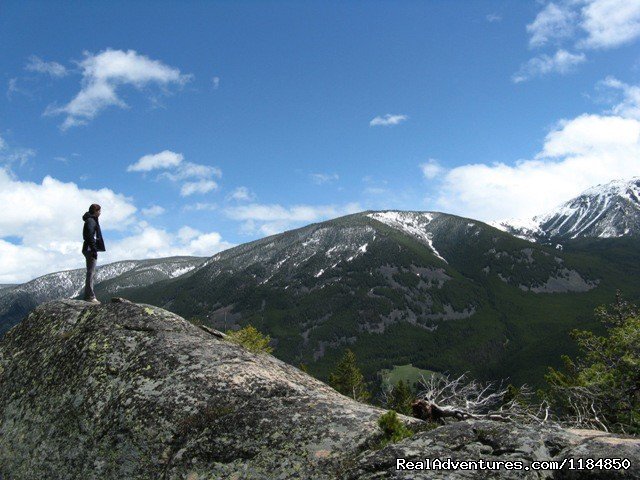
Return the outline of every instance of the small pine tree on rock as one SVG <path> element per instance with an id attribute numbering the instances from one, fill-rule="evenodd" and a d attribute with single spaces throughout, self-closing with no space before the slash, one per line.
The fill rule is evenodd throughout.
<path id="1" fill-rule="evenodd" d="M 410 388 L 407 382 L 400 380 L 392 389 L 388 396 L 387 403 L 387 408 L 389 409 L 405 415 L 411 415 L 412 411 L 411 403 L 416 399 L 415 395 Z"/>
<path id="2" fill-rule="evenodd" d="M 227 339 L 232 342 L 242 345 L 248 350 L 255 353 L 272 353 L 273 349 L 270 345 L 271 337 L 263 334 L 250 324 L 245 327 L 236 331 L 226 331 Z"/>
<path id="3" fill-rule="evenodd" d="M 329 377 L 329 384 L 339 392 L 360 402 L 364 402 L 370 398 L 370 394 L 367 390 L 363 375 L 358 367 L 355 354 L 348 348 L 344 355 L 339 361 L 334 370 Z"/>
<path id="4" fill-rule="evenodd" d="M 405 438 L 410 437 L 412 433 L 402 422 L 398 417 L 396 411 L 391 410 L 378 418 L 378 425 L 382 431 L 382 437 L 380 440 L 379 447 L 381 448 L 390 443 L 395 443 L 400 441 Z"/>

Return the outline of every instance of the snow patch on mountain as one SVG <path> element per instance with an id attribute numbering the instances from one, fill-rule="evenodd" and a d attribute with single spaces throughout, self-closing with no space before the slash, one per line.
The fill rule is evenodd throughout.
<path id="1" fill-rule="evenodd" d="M 258 264 L 261 272 L 258 276 L 258 284 L 288 282 L 300 270 L 304 270 L 307 265 L 313 266 L 315 278 L 324 277 L 335 278 L 328 274 L 342 262 L 350 262 L 366 253 L 375 238 L 375 229 L 368 225 L 352 225 L 340 227 L 328 223 L 312 225 L 249 243 L 218 253 L 203 265 L 203 270 L 209 278 L 214 278 L 224 272 L 241 271 Z"/>
<path id="2" fill-rule="evenodd" d="M 544 233 L 540 228 L 538 217 L 532 218 L 513 218 L 499 221 L 489 222 L 490 225 L 500 230 L 511 234 L 522 239 L 534 242 L 540 237 L 545 235 Z"/>
<path id="3" fill-rule="evenodd" d="M 433 234 L 427 228 L 437 214 L 429 212 L 410 212 L 388 211 L 382 212 L 374 212 L 367 215 L 369 217 L 410 235 L 426 243 L 434 254 L 440 259 L 447 263 L 447 261 L 437 250 L 433 244 Z"/>

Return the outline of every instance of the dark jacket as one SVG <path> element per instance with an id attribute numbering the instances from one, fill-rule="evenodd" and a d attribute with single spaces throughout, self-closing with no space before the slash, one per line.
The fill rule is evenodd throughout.
<path id="1" fill-rule="evenodd" d="M 84 240 L 82 248 L 82 253 L 91 252 L 97 254 L 98 251 L 105 251 L 104 239 L 103 240 L 99 223 L 98 218 L 92 215 L 87 211 L 82 218 L 84 222 L 83 233 L 83 238 Z"/>

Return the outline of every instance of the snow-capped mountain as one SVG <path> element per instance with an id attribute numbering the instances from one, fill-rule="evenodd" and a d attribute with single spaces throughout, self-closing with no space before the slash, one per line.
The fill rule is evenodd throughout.
<path id="1" fill-rule="evenodd" d="M 640 289 L 635 278 L 640 276 L 628 250 L 618 249 L 602 271 L 603 262 L 590 251 L 568 254 L 544 245 L 527 242 L 475 220 L 437 212 L 367 211 L 307 226 L 240 245 L 206 258 L 189 257 L 114 263 L 99 268 L 96 292 L 102 300 L 114 294 L 135 301 L 161 306 L 193 320 L 221 330 L 251 324 L 273 337 L 277 356 L 293 364 L 303 363 L 323 376 L 347 345 L 365 358 L 368 376 L 384 368 L 410 363 L 437 371 L 473 371 L 483 377 L 498 371 L 526 382 L 551 359 L 560 358 L 557 341 L 589 315 L 599 301 L 622 286 Z M 18 321 L 36 305 L 50 299 L 76 296 L 82 291 L 84 269 L 48 275 L 22 285 L 0 289 L 0 332 Z"/>
<path id="2" fill-rule="evenodd" d="M 77 297 L 83 290 L 86 270 L 82 268 L 48 274 L 22 284 L 0 286 L 0 335 L 17 322 L 32 308 L 41 303 L 51 300 Z M 115 294 L 122 289 L 149 285 L 158 281 L 176 277 L 187 273 L 199 266 L 208 258 L 204 257 L 169 257 L 160 259 L 121 261 L 97 267 L 95 275 L 95 289 L 98 294 Z"/>
<path id="3" fill-rule="evenodd" d="M 561 241 L 586 237 L 597 238 L 611 238 L 627 236 L 640 236 L 640 177 L 635 177 L 630 180 L 617 180 L 590 188 L 579 195 L 547 213 L 527 220 L 508 220 L 493 225 L 522 238 L 537 241 Z"/>
<path id="4" fill-rule="evenodd" d="M 447 266 L 455 269 L 461 253 L 467 255 L 477 248 L 477 244 L 496 233 L 489 226 L 481 222 L 438 212 L 402 211 L 375 211 L 354 214 L 254 241 L 219 253 L 207 260 L 188 282 L 202 284 L 219 281 L 227 276 L 233 276 L 235 281 L 242 277 L 261 286 L 307 291 L 311 283 L 318 286 L 335 284 L 344 280 L 344 271 L 358 270 L 359 260 L 379 250 L 384 245 L 395 245 L 396 239 L 406 238 L 422 257 L 429 259 L 430 269 L 417 274 L 426 283 L 444 281 L 441 274 Z M 525 265 L 535 263 L 528 253 L 519 251 L 509 254 L 497 251 L 493 252 L 489 247 L 478 254 L 508 258 L 510 275 L 505 271 L 502 278 L 505 283 Z M 563 267 L 561 263 L 550 261 L 547 271 L 549 276 L 543 280 L 557 276 Z M 385 261 L 393 265 L 395 251 L 385 252 Z M 521 289 L 542 288 L 540 284 L 521 285 Z M 572 285 L 569 290 L 586 288 L 585 285 Z M 193 307 L 200 298 L 195 298 L 188 304 Z M 505 240 L 513 238 L 509 235 L 502 234 Z M 483 268 L 491 261 L 486 259 Z M 541 257 L 536 262 L 546 262 Z M 512 266 L 510 262 L 516 262 L 517 266 Z M 494 273 L 498 273 L 494 265 Z"/>
<path id="5" fill-rule="evenodd" d="M 549 341 L 563 329 L 577 324 L 563 312 L 558 320 L 551 312 L 561 304 L 571 314 L 588 308 L 592 290 L 598 292 L 604 278 L 587 257 L 567 257 L 564 252 L 530 243 L 475 220 L 437 212 L 387 211 L 367 211 L 307 226 L 237 246 L 214 255 L 191 274 L 144 287 L 122 290 L 119 295 L 137 302 L 159 305 L 194 321 L 222 330 L 252 324 L 273 338 L 277 357 L 296 365 L 303 363 L 319 373 L 326 372 L 346 346 L 366 357 L 367 373 L 412 362 L 438 371 L 453 368 L 515 371 L 519 365 L 537 365 L 525 356 L 536 351 L 536 358 L 549 358 L 558 342 Z"/>

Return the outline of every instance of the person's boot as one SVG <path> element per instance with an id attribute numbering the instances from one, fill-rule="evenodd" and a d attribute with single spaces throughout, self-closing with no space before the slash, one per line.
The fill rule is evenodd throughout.
<path id="1" fill-rule="evenodd" d="M 101 303 L 98 299 L 94 297 L 94 298 L 87 300 L 85 301 L 88 301 L 90 303 L 99 304 Z"/>

